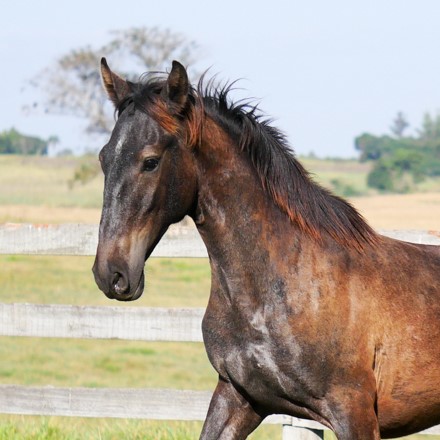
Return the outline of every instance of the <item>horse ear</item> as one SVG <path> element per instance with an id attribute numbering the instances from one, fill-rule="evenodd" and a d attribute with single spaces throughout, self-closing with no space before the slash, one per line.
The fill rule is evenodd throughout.
<path id="1" fill-rule="evenodd" d="M 177 114 L 184 108 L 187 102 L 189 90 L 190 89 L 188 77 L 186 70 L 182 64 L 177 61 L 172 61 L 172 69 L 168 77 L 164 88 L 162 94 L 168 102 L 175 110 Z"/>
<path id="2" fill-rule="evenodd" d="M 109 67 L 105 58 L 101 58 L 101 73 L 103 84 L 108 96 L 115 106 L 116 108 L 123 101 L 130 92 L 130 87 L 128 83 L 123 79 L 116 74 L 111 71 Z"/>

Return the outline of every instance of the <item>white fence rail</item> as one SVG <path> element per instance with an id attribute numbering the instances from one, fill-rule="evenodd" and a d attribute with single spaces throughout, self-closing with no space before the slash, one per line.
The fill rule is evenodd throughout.
<path id="1" fill-rule="evenodd" d="M 44 337 L 120 339 L 128 340 L 196 342 L 202 341 L 200 326 L 204 310 L 199 308 L 178 309 L 127 307 L 95 307 L 66 305 L 8 304 L 0 304 L 0 336 L 21 336 Z M 0 385 L 0 413 L 17 414 L 130 418 L 165 420 L 205 420 L 211 393 L 202 391 L 151 389 L 29 387 L 18 385 Z M 0 226 L 0 254 L 63 255 L 94 255 L 97 243 L 97 225 L 43 225 L 7 224 Z M 163 257 L 207 257 L 206 248 L 193 227 L 172 227 L 167 233 L 152 255 Z M 309 440 L 323 438 L 324 427 L 318 423 L 276 414 L 266 419 L 265 423 L 283 423 L 283 439 L 300 439 Z M 381 231 L 385 235 L 415 243 L 440 244 L 440 233 L 432 231 Z M 423 432 L 440 435 L 440 425 Z"/>
<path id="2" fill-rule="evenodd" d="M 97 247 L 98 225 L 74 224 L 46 225 L 20 224 L 10 223 L 0 225 L 0 254 L 62 255 L 94 255 Z M 207 257 L 207 251 L 195 228 L 176 225 L 169 228 L 151 256 L 155 257 Z M 401 240 L 417 243 L 440 245 L 440 232 L 436 231 L 408 230 L 381 230 L 383 235 Z"/>
<path id="3" fill-rule="evenodd" d="M 98 241 L 98 225 L 76 224 L 42 225 L 9 223 L 0 225 L 0 254 L 58 255 L 95 255 Z M 207 251 L 195 228 L 191 227 L 171 226 L 153 252 L 152 257 L 207 257 Z"/>
<path id="4" fill-rule="evenodd" d="M 21 303 L 5 304 L 0 303 L 0 336 L 19 336 L 42 337 L 112 339 L 156 341 L 202 342 L 201 325 L 204 309 L 200 308 L 152 308 L 105 306 L 100 307 L 61 305 L 46 305 Z"/>

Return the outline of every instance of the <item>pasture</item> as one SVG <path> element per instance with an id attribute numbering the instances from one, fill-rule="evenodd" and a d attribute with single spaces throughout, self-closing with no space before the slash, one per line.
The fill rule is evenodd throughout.
<path id="1" fill-rule="evenodd" d="M 72 178 L 75 168 L 85 159 L 79 158 L 54 158 L 10 156 L 0 155 L 0 223 L 14 222 L 47 223 L 99 223 L 103 181 L 101 173 L 85 185 L 77 184 L 70 190 L 68 183 Z M 366 182 L 369 164 L 361 164 L 354 160 L 324 160 L 305 158 L 301 161 L 319 183 L 331 188 L 335 179 L 354 188 L 359 192 L 368 196 L 357 196 L 349 198 L 356 208 L 360 210 L 373 227 L 393 229 L 440 229 L 440 181 L 431 181 L 427 183 L 426 192 L 411 194 L 379 195 L 367 189 Z"/>
<path id="2" fill-rule="evenodd" d="M 212 390 L 216 382 L 216 376 L 207 359 L 202 344 L 192 343 L 153 343 L 137 342 L 22 338 L 2 337 L 0 347 L 0 380 L 2 384 L 17 383 L 29 385 L 49 384 L 56 386 L 117 387 L 144 387 Z M 67 223 L 95 223 L 99 221 L 102 185 L 101 175 L 85 185 L 69 189 L 67 184 L 79 159 L 0 157 L 0 222 Z M 94 283 L 91 271 L 92 257 L 0 256 L 0 302 L 19 302 L 73 304 L 78 305 L 109 305 L 110 301 L 100 293 Z M 0 439 L 114 439 L 118 438 L 185 439 L 197 438 L 200 428 L 200 423 L 166 423 L 101 419 L 48 418 L 21 416 L 0 416 Z M 199 259 L 153 259 L 147 263 L 147 285 L 144 297 L 129 306 L 204 307 L 208 299 L 210 276 L 208 261 Z M 440 193 L 425 193 L 402 196 L 380 196 L 356 198 L 354 203 L 375 228 L 404 228 L 440 230 Z M 366 170 L 354 162 L 349 166 L 344 165 L 341 179 L 353 178 L 358 182 L 365 182 Z M 280 438 L 281 430 L 275 426 L 263 426 L 257 430 L 251 439 Z M 335 161 L 333 170 L 328 171 L 329 164 L 325 163 L 326 170 L 319 179 L 328 184 L 341 164 Z M 313 171 L 319 176 L 320 170 L 317 161 L 312 161 Z M 414 440 L 425 436 L 413 436 Z"/>

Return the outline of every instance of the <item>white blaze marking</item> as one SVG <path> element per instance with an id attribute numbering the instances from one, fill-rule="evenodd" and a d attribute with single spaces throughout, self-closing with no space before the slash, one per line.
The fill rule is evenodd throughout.
<path id="1" fill-rule="evenodd" d="M 119 224 L 122 209 L 121 208 L 120 192 L 123 184 L 123 180 L 120 180 L 114 184 L 114 185 L 111 189 L 111 199 L 110 203 L 108 207 L 108 215 L 112 222 L 112 228 Z M 113 165 L 114 168 L 116 163 L 120 160 L 122 153 L 122 148 L 128 136 L 131 124 L 127 123 L 126 125 L 121 128 L 117 142 L 114 150 Z"/>
<path id="2" fill-rule="evenodd" d="M 114 151 L 116 161 L 118 159 L 121 153 L 122 149 L 122 147 L 126 139 L 127 135 L 128 128 L 127 126 L 123 126 L 125 127 L 121 128 L 121 132 Z"/>

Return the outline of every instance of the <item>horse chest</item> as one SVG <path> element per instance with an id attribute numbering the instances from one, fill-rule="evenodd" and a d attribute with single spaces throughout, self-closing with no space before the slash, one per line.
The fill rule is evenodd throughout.
<path id="1" fill-rule="evenodd" d="M 223 315 L 222 319 L 215 319 L 211 317 L 203 323 L 206 349 L 211 362 L 220 375 L 244 389 L 256 400 L 263 401 L 274 394 L 281 395 L 291 394 L 295 385 L 294 374 L 292 367 L 294 362 L 296 347 L 291 344 L 288 348 L 280 341 L 276 341 L 262 322 L 241 323 L 238 327 L 233 319 L 227 320 Z"/>
<path id="2" fill-rule="evenodd" d="M 253 394 L 257 397 L 265 396 L 269 392 L 286 392 L 290 382 L 285 373 L 276 360 L 269 344 L 265 343 L 248 343 L 245 348 L 239 347 L 225 355 L 224 366 L 227 374 L 231 380 L 239 384 L 251 394 Z"/>

